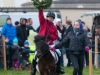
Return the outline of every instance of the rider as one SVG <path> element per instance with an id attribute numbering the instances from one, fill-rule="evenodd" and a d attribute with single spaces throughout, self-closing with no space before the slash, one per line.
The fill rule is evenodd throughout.
<path id="1" fill-rule="evenodd" d="M 40 28 L 38 35 L 41 35 L 49 37 L 47 39 L 47 40 L 50 47 L 52 47 L 54 45 L 54 41 L 58 38 L 58 34 L 56 26 L 53 24 L 53 22 L 55 18 L 55 14 L 51 11 L 48 12 L 46 16 L 46 19 L 45 19 L 43 14 L 43 10 L 39 10 L 38 12 L 39 16 Z M 59 60 L 57 64 L 57 73 L 63 74 L 65 73 L 61 70 L 60 63 L 61 52 L 58 50 L 56 50 L 57 54 L 58 54 Z M 34 65 L 33 63 L 33 69 L 31 73 L 31 75 L 35 75 L 36 71 L 36 59 L 33 59 L 33 61 Z"/>

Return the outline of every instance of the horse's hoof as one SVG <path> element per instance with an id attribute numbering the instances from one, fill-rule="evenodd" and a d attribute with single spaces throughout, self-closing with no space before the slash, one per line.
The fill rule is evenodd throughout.
<path id="1" fill-rule="evenodd" d="M 56 75 L 60 75 L 58 72 Z"/>
<path id="2" fill-rule="evenodd" d="M 35 75 L 37 73 L 33 71 L 32 72 L 31 70 L 30 75 Z"/>

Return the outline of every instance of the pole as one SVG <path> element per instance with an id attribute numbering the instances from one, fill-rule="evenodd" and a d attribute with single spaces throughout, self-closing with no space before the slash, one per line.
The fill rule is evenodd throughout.
<path id="1" fill-rule="evenodd" d="M 5 44 L 5 40 L 4 36 L 2 36 L 3 46 L 4 44 L 3 49 L 3 54 L 4 66 L 4 70 L 6 71 L 7 70 L 6 61 L 6 51 Z"/>
<path id="2" fill-rule="evenodd" d="M 92 53 L 93 52 L 89 52 L 89 75 L 92 75 L 92 70 L 93 72 L 92 65 Z M 92 49 L 90 50 L 92 51 Z"/>
<path id="3" fill-rule="evenodd" d="M 98 69 L 98 52 L 97 54 L 98 50 L 98 36 L 95 36 L 95 53 L 96 51 L 95 55 L 95 59 L 96 69 Z"/>

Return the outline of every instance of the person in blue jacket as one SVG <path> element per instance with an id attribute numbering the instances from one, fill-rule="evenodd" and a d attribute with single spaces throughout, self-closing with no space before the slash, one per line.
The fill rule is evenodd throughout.
<path id="1" fill-rule="evenodd" d="M 16 29 L 14 25 L 13 26 L 11 18 L 7 18 L 7 22 L 5 24 L 2 29 L 2 35 L 6 36 L 5 37 L 5 42 L 9 44 L 13 44 L 13 41 L 16 36 Z"/>
<path id="2" fill-rule="evenodd" d="M 1 31 L 3 36 L 5 37 L 6 49 L 7 63 L 7 68 L 11 68 L 11 57 L 12 59 L 11 55 L 12 56 L 10 47 L 13 43 L 13 41 L 16 36 L 16 29 L 14 25 L 13 26 L 11 18 L 7 18 L 6 22 L 2 29 L 2 31 Z"/>

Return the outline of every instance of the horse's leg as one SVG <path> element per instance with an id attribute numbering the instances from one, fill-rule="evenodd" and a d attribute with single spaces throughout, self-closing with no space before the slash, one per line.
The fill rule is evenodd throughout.
<path id="1" fill-rule="evenodd" d="M 53 69 L 51 69 L 49 73 L 49 75 L 55 75 L 55 70 Z"/>
<path id="2" fill-rule="evenodd" d="M 40 74 L 40 75 L 44 75 L 41 71 Z"/>
<path id="3" fill-rule="evenodd" d="M 48 74 L 44 71 L 40 71 L 40 75 L 46 75 Z"/>

